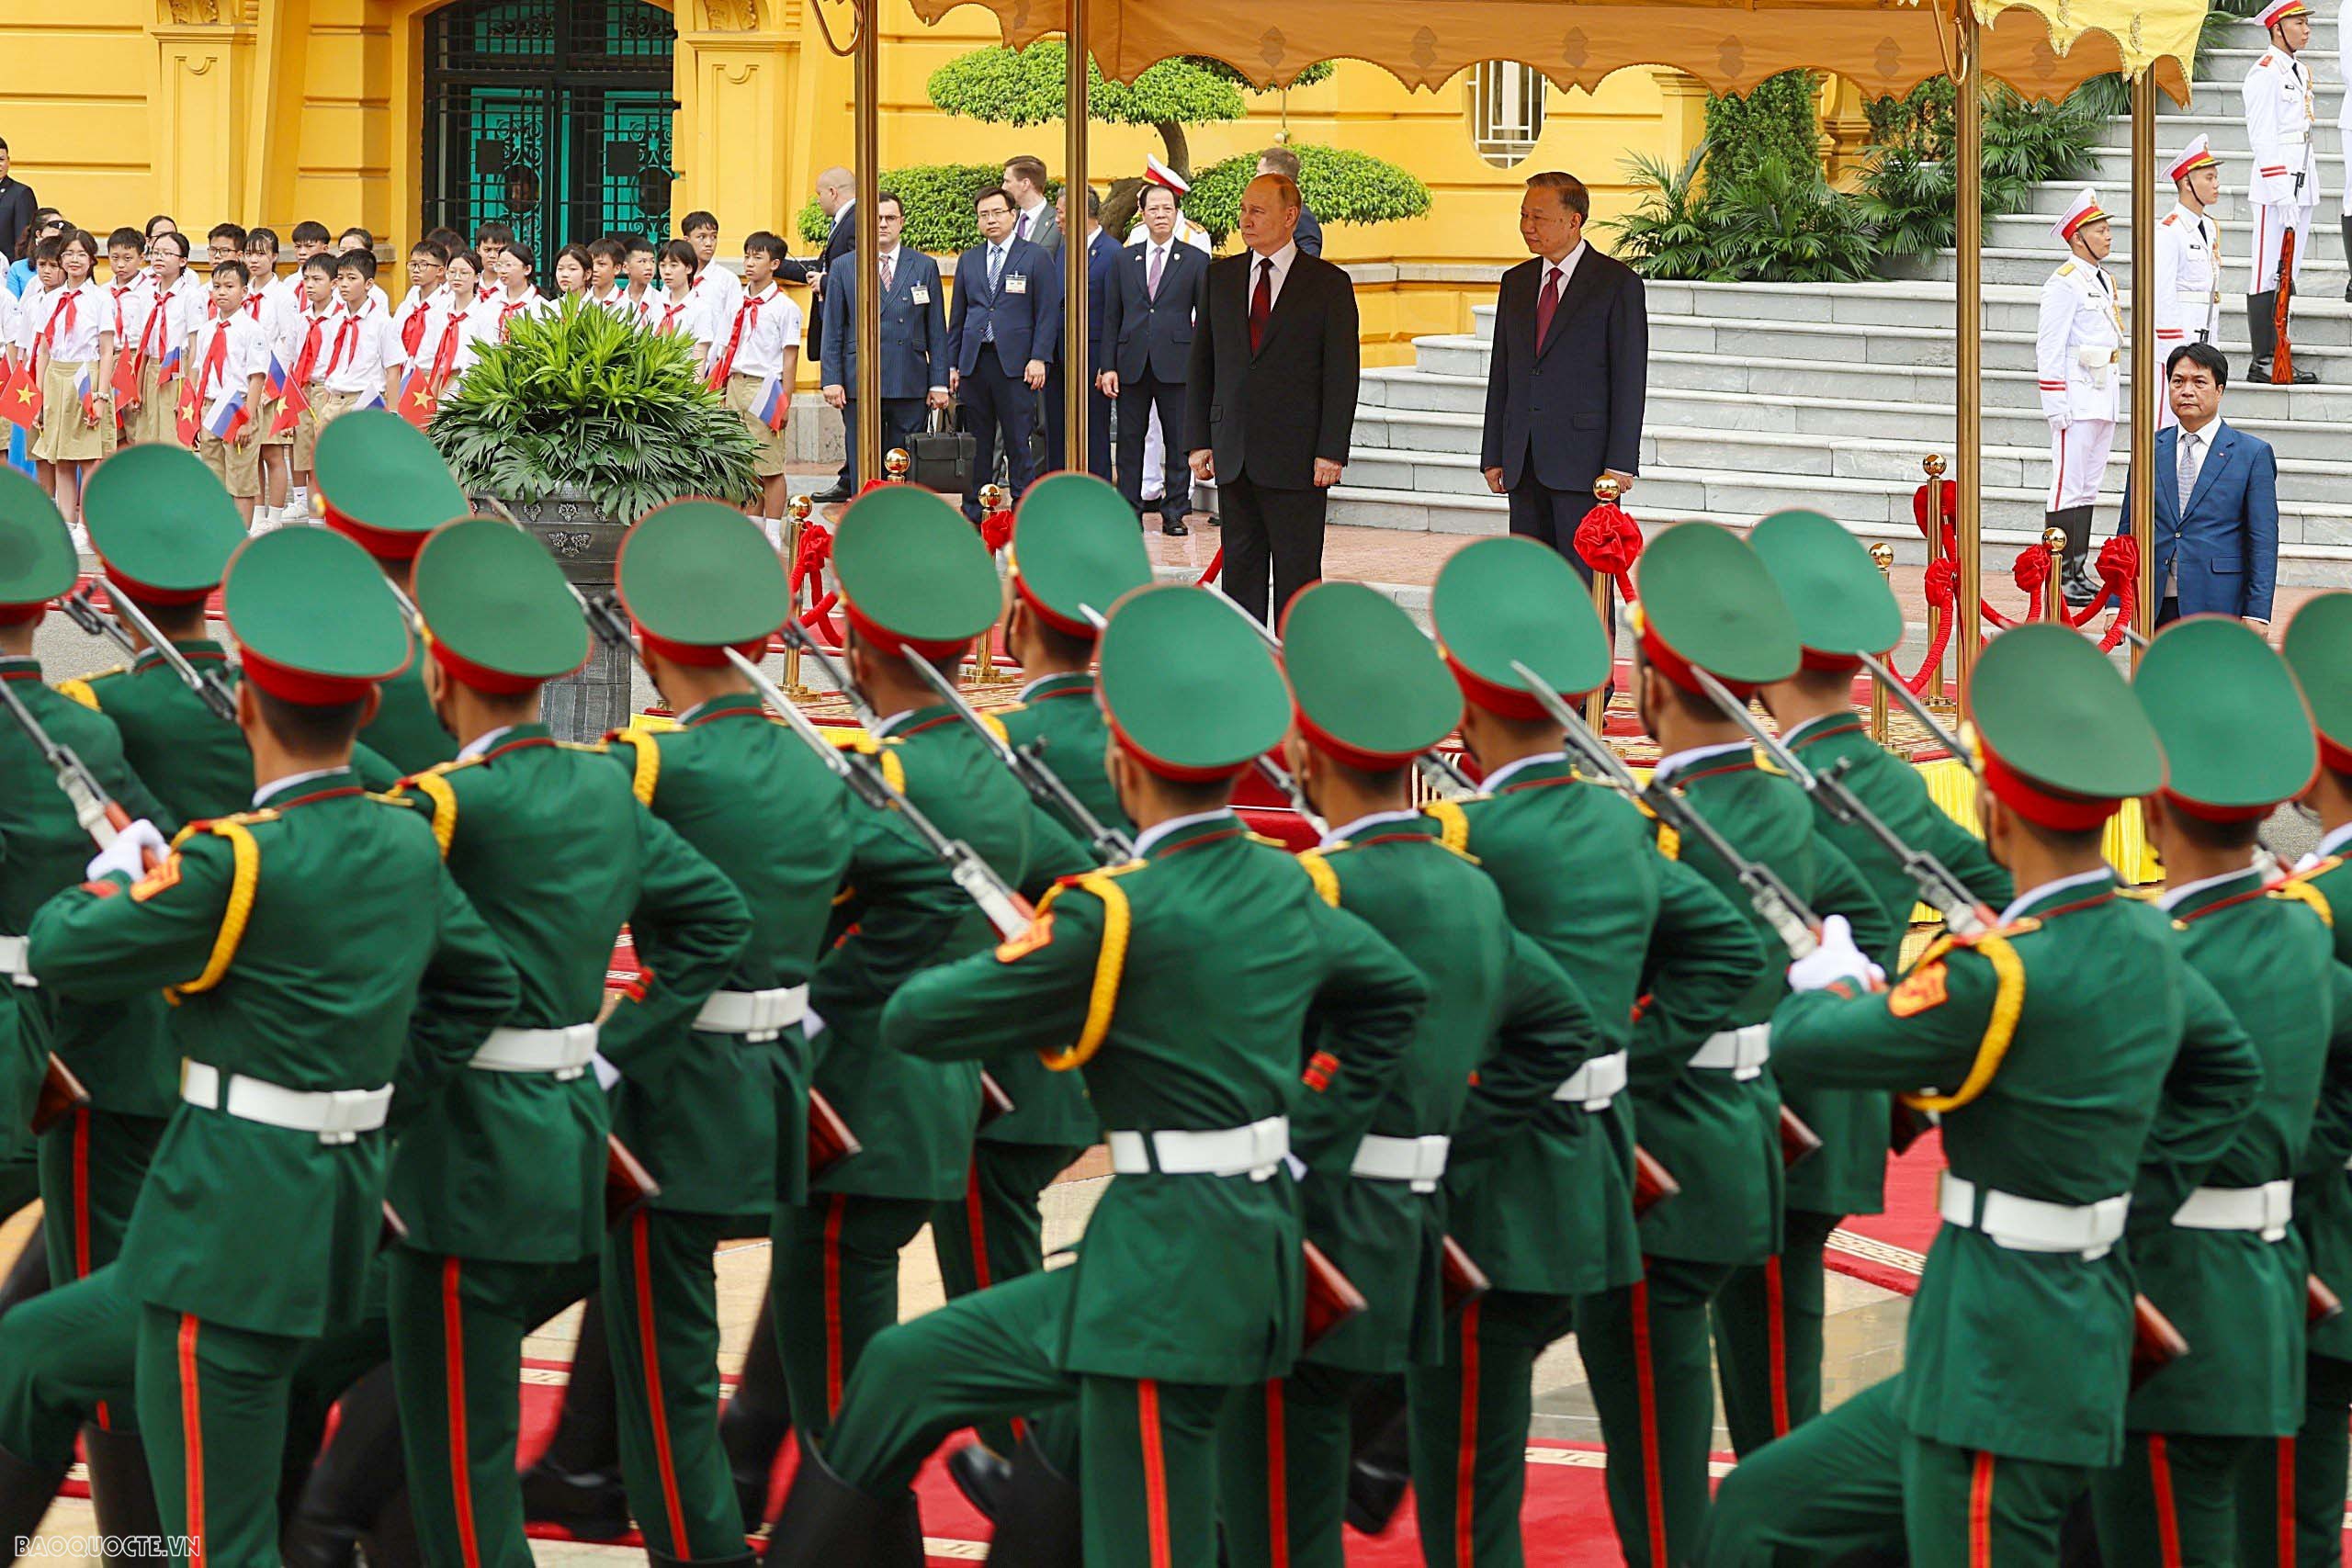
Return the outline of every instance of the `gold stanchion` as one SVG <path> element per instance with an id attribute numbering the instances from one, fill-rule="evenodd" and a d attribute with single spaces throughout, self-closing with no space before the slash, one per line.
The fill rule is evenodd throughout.
<path id="1" fill-rule="evenodd" d="M 1609 667 L 1607 678 L 1586 700 L 1586 721 L 1597 735 L 1605 735 L 1604 724 L 1610 688 L 1612 683 L 1617 648 L 1611 617 L 1612 581 L 1608 573 L 1595 569 L 1592 574 L 1591 588 L 1595 614 L 1609 642 Z M 1593 493 L 1600 502 L 1613 506 L 1622 495 L 1622 484 L 1613 477 L 1605 473 L 1594 481 Z"/>
<path id="2" fill-rule="evenodd" d="M 2154 322 L 2156 208 L 2148 197 L 2156 164 L 2156 84 L 2151 69 L 2131 84 L 2132 237 L 2130 351 L 2131 372 L 2129 480 L 2133 499 L 2128 524 L 2139 550 L 2139 570 L 2132 630 L 2143 639 L 2153 637 L 2157 604 L 2154 536 L 2154 450 L 2164 372 L 2157 352 Z M 2137 670 L 2143 644 L 2133 643 L 2130 656 L 2132 668 Z"/>
<path id="3" fill-rule="evenodd" d="M 1000 678 L 995 671 L 993 650 L 996 635 L 996 624 L 992 623 L 982 635 L 975 678 L 978 682 L 992 682 Z M 1007 502 L 1007 491 L 1001 487 L 991 483 L 981 486 L 978 496 L 984 517 L 1001 510 Z"/>
<path id="4" fill-rule="evenodd" d="M 1953 10 L 1957 62 L 1954 137 L 1951 161 L 1956 178 L 1956 341 L 1954 345 L 1956 460 L 1956 619 L 1953 656 L 1956 691 L 1963 703 L 1977 658 L 1981 638 L 1983 461 L 1983 119 L 1984 78 L 1978 8 L 1974 4 L 1957 4 Z M 2147 178 L 2144 165 L 2135 172 L 2141 184 Z"/>
<path id="5" fill-rule="evenodd" d="M 1883 747 L 1889 739 L 1888 713 L 1888 696 L 1883 683 L 1874 674 L 1871 679 L 1869 712 L 1869 732 L 1873 741 Z M 1885 580 L 1890 578 L 1894 558 L 1894 547 L 1882 541 L 1870 545 L 1870 554 Z"/>
<path id="6" fill-rule="evenodd" d="M 1948 466 L 1942 455 L 1931 453 L 1923 459 L 1922 468 L 1927 476 L 1929 502 L 1927 529 L 1928 542 L 1928 558 L 1930 566 L 1942 556 L 1942 479 Z M 1936 646 L 1947 613 L 1931 604 L 1928 607 L 1928 631 L 1929 647 Z M 1945 696 L 1944 666 L 1939 656 L 1927 693 L 1930 701 L 1939 700 Z"/>
<path id="7" fill-rule="evenodd" d="M 793 496 L 788 504 L 785 558 L 788 574 L 797 561 L 803 533 L 814 511 L 814 502 L 805 493 Z M 785 654 L 785 684 L 787 694 L 797 699 L 808 694 L 801 680 L 801 651 L 797 643 L 787 643 Z M 802 608 L 798 590 L 793 590 L 788 596 L 788 615 L 797 618 Z M 818 596 L 812 589 L 811 598 Z"/>
<path id="8" fill-rule="evenodd" d="M 2065 625 L 2063 596 L 2060 578 L 2068 539 L 2064 530 L 2054 526 L 2044 529 L 2041 542 L 2048 556 L 2048 577 L 2044 591 L 2042 619 L 2049 623 Z"/>
<path id="9" fill-rule="evenodd" d="M 888 482 L 898 483 L 905 482 L 911 465 L 910 454 L 903 447 L 892 447 L 884 458 L 884 469 Z"/>

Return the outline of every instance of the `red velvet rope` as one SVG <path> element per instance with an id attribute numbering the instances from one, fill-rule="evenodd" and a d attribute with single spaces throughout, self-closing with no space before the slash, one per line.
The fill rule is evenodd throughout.
<path id="1" fill-rule="evenodd" d="M 1613 578 L 1622 599 L 1630 604 L 1637 598 L 1629 571 L 1642 551 L 1644 540 L 1638 525 L 1614 502 L 1600 502 L 1588 512 L 1577 528 L 1574 542 L 1577 553 L 1590 569 Z"/>
<path id="2" fill-rule="evenodd" d="M 1220 543 L 1209 564 L 1196 582 L 1195 586 L 1204 587 L 1216 581 L 1221 574 L 1223 560 L 1223 547 Z"/>
<path id="3" fill-rule="evenodd" d="M 1929 647 L 1917 672 L 1902 678 L 1905 686 L 1916 694 L 1925 691 L 1942 663 L 1955 619 L 1952 612 L 1955 602 L 1957 569 L 1950 556 L 1931 561 L 1925 571 L 1924 588 L 1928 605 L 1942 612 Z"/>

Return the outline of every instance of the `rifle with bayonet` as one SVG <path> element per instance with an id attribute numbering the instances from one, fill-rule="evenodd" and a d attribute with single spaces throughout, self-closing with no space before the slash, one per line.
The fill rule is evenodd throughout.
<path id="1" fill-rule="evenodd" d="M 956 682 L 927 660 L 917 658 L 907 662 L 961 720 L 978 734 L 991 751 L 1040 804 L 1077 826 L 1102 864 L 1119 864 L 1135 858 L 1132 839 L 1098 819 L 1044 760 L 1038 745 L 1016 750 L 972 707 Z"/>
<path id="2" fill-rule="evenodd" d="M 108 637 L 134 659 L 149 649 L 223 721 L 236 722 L 236 696 L 217 671 L 198 670 L 128 595 L 114 591 L 109 593 L 112 615 L 96 608 L 93 584 L 86 584 L 59 603 L 69 619 L 88 635 Z M 124 628 L 125 621 L 145 639 L 146 649 L 142 649 Z"/>

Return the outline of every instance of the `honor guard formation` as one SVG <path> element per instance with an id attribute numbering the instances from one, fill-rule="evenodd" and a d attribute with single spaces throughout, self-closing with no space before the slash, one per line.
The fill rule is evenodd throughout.
<path id="1" fill-rule="evenodd" d="M 818 723 L 762 667 L 790 607 L 784 565 L 755 519 L 696 500 L 647 513 L 621 547 L 615 601 L 581 599 L 536 538 L 468 507 L 425 437 L 380 409 L 334 420 L 311 454 L 323 523 L 254 535 L 198 455 L 141 444 L 100 462 L 85 498 L 104 599 L 82 590 L 66 522 L 32 482 L 0 474 L 0 1126 L 13 1201 L 44 1201 L 43 1247 L 0 1321 L 0 1542 L 23 1556 L 78 1451 L 104 1533 L 191 1563 L 527 1565 L 526 1517 L 607 1540 L 635 1525 L 652 1562 L 919 1568 L 926 1553 L 914 1477 L 941 1445 L 1001 1568 L 1330 1568 L 1410 1501 L 1431 1568 L 1564 1561 L 1521 1517 L 1536 1359 L 1573 1334 L 1605 1439 L 1609 1522 L 1632 1564 L 2057 1563 L 2318 1563 L 2340 1558 L 2352 1401 L 2352 593 L 2311 600 L 2276 650 L 2235 619 L 2192 615 L 2157 635 L 2131 676 L 2071 629 L 2034 623 L 1991 640 L 1950 744 L 1977 779 L 1973 833 L 1869 734 L 1852 694 L 1904 633 L 1886 580 L 1844 527 L 1815 513 L 1664 528 L 1637 560 L 1626 676 L 1572 567 L 1527 538 L 1474 541 L 1442 568 L 1424 631 L 1384 592 L 1333 581 L 1300 592 L 1272 635 L 1208 589 L 1155 582 L 1126 500 L 1091 476 L 1049 476 L 1021 502 L 1005 577 L 949 502 L 887 484 L 848 506 L 834 547 L 847 643 L 806 654 L 859 721 Z M 1940 1125 L 1940 1218 L 1894 1375 L 1823 1411 L 1824 1243 L 1847 1216 L 1883 1209 L 1887 1159 Z M 2081 201 L 2043 323 L 2058 436 L 2112 426 L 2115 316 L 2096 202 Z M 576 747 L 539 721 L 542 687 L 625 643 L 670 715 Z M 555 1445 L 517 1475 L 524 1337 L 583 1297 L 590 1304 Z M 741 1393 L 722 1408 L 717 1248 L 767 1236 L 770 1285 Z M 31 649 L 57 603 L 136 651 L 128 669 L 48 686 Z M 1097 1145 L 1112 1173 L 1069 1257 L 1045 1258 L 1040 1193 Z M 1301 854 L 1247 830 L 1232 800 L 1252 769 L 1281 778 L 1323 837 Z M 999 624 L 1029 683 L 1001 719 L 959 690 L 964 656 Z M 2213 288 L 2193 152 L 2168 272 L 2184 301 Z M 2102 834 L 2135 801 L 2166 877 L 2153 896 L 2119 885 Z M 1581 713 L 1621 683 L 1659 760 L 1636 774 Z M 899 1322 L 900 1255 L 928 1227 L 949 1300 Z M 2291 801 L 2324 824 L 2317 854 L 2283 872 L 2257 835 Z M 772 1517 L 767 1475 L 787 1428 L 797 1464 Z M 1717 1390 L 1738 1463 L 1715 1480 Z M 607 985 L 625 931 L 638 972 Z"/>

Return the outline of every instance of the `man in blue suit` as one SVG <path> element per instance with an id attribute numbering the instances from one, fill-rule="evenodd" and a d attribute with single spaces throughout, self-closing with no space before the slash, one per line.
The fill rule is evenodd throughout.
<path id="1" fill-rule="evenodd" d="M 1001 187 L 989 186 L 974 195 L 975 214 L 984 240 L 959 256 L 946 335 L 950 389 L 964 402 L 966 428 L 977 438 L 977 460 L 963 510 L 976 522 L 981 517 L 977 488 L 993 469 L 993 453 L 1001 432 L 1012 498 L 1016 501 L 1035 476 L 1029 446 L 1039 400 L 1055 352 L 1061 318 L 1060 269 L 1046 251 L 1015 236 L 1012 203 Z"/>
<path id="2" fill-rule="evenodd" d="M 1147 436 L 1155 408 L 1163 432 L 1182 427 L 1196 297 L 1210 262 L 1205 253 L 1174 237 L 1179 210 L 1176 191 L 1163 185 L 1148 182 L 1140 194 L 1144 237 L 1125 248 L 1104 289 L 1104 352 L 1099 383 L 1119 404 L 1118 486 L 1140 518 L 1148 507 L 1142 493 Z M 1188 535 L 1189 471 L 1173 462 L 1166 468 L 1167 498 L 1159 503 L 1163 535 Z"/>
<path id="3" fill-rule="evenodd" d="M 949 400 L 944 290 L 936 263 L 927 255 L 902 246 L 903 204 L 895 193 L 880 192 L 876 208 L 879 254 L 874 268 L 880 293 L 882 450 L 906 446 L 923 423 L 925 405 L 945 407 Z M 828 268 L 822 299 L 821 388 L 825 400 L 842 413 L 849 448 L 849 472 L 854 483 L 858 436 L 857 304 L 859 259 L 854 249 L 837 257 Z"/>
<path id="4" fill-rule="evenodd" d="M 1112 479 L 1112 400 L 1096 384 L 1106 363 L 1103 354 L 1106 286 L 1119 254 L 1119 246 L 1101 227 L 1101 195 L 1091 186 L 1086 192 L 1089 294 L 1088 302 L 1088 355 L 1083 373 L 1088 377 L 1088 471 L 1109 482 Z M 1064 383 L 1067 352 L 1052 365 L 1047 391 L 1048 468 L 1057 471 L 1069 468 Z M 1068 214 L 1069 195 L 1066 189 L 1057 199 L 1058 236 L 1052 249 L 1057 263 L 1061 261 L 1063 238 L 1074 231 Z"/>
<path id="5" fill-rule="evenodd" d="M 2166 362 L 2168 398 L 2179 423 L 2155 434 L 2153 578 L 2159 599 L 2157 626 L 2189 615 L 2214 613 L 2235 616 L 2266 632 L 2271 616 L 2278 547 L 2277 464 L 2269 445 L 2226 424 L 2218 415 L 2228 376 L 2228 360 L 2210 344 L 2190 343 L 2174 349 Z M 2118 534 L 2129 532 L 2132 501 L 2127 487 Z"/>

